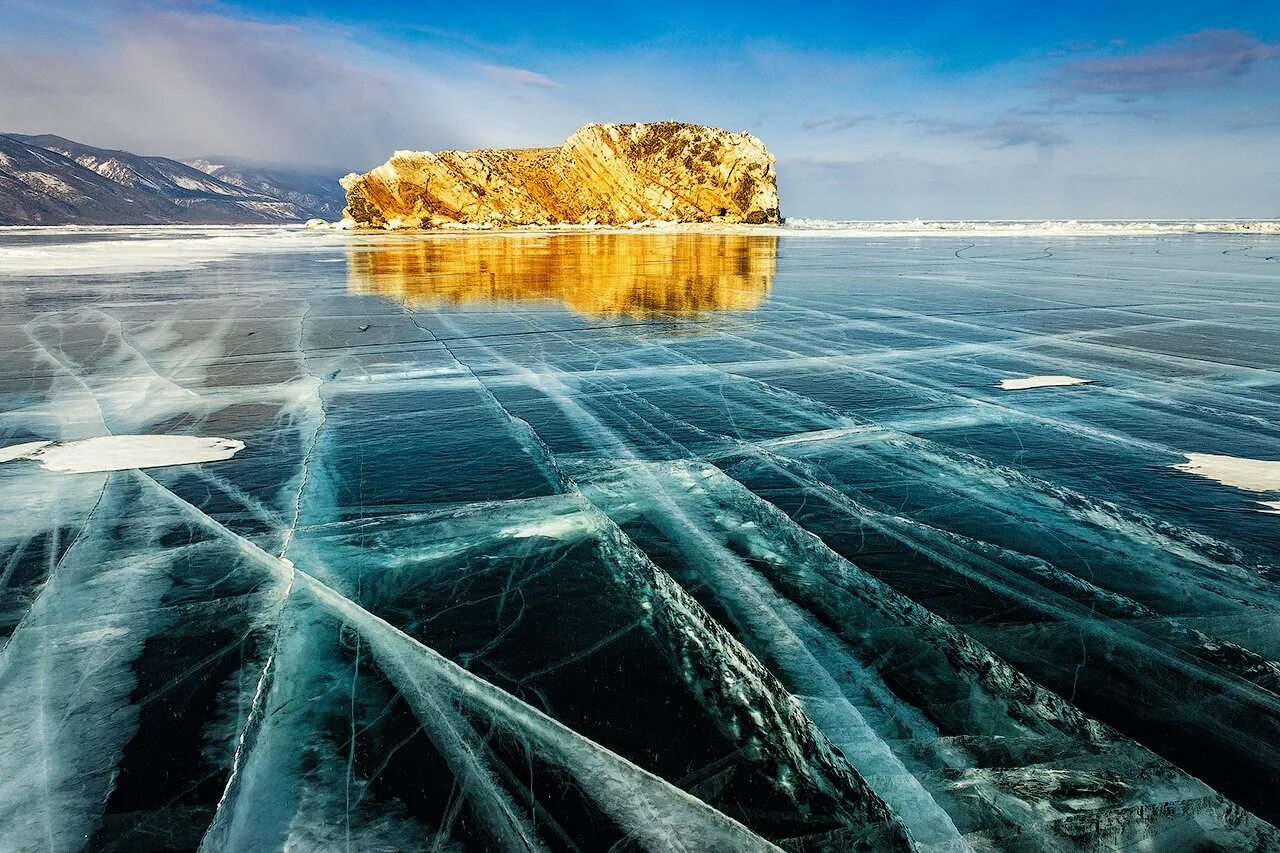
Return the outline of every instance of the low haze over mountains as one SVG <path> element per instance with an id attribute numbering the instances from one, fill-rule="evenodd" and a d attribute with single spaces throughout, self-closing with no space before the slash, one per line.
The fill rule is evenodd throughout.
<path id="1" fill-rule="evenodd" d="M 285 168 L 261 166 L 245 163 L 234 158 L 212 157 L 189 160 L 187 164 L 225 183 L 250 191 L 278 198 L 298 206 L 310 217 L 319 217 L 332 220 L 340 217 L 345 203 L 345 196 L 337 181 L 338 176 Z"/>
<path id="2" fill-rule="evenodd" d="M 230 224 L 294 222 L 314 217 L 336 219 L 343 208 L 343 194 L 334 175 L 248 164 L 227 158 L 203 158 L 186 163 L 164 157 L 140 156 L 124 151 L 101 149 L 53 135 L 0 134 L 0 225 L 109 224 Z"/>

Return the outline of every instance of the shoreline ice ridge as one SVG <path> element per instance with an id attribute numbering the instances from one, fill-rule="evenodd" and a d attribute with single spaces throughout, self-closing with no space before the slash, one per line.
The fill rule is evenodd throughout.
<path id="1" fill-rule="evenodd" d="M 880 236 L 964 234 L 978 236 L 1003 236 L 1140 235 L 1238 233 L 1270 235 L 1280 235 L 1280 221 L 1257 219 L 1185 220 L 923 220 L 835 220 L 789 217 L 783 221 L 782 228 L 789 232 L 823 232 L 835 234 Z"/>

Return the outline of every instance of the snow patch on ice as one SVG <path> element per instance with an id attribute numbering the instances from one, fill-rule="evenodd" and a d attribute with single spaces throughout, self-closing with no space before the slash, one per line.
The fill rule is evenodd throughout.
<path id="1" fill-rule="evenodd" d="M 1022 390 L 1046 387 L 1057 387 L 1090 384 L 1092 380 L 1065 375 L 1042 375 L 1001 380 L 998 387 L 1004 390 Z"/>
<path id="2" fill-rule="evenodd" d="M 30 458 L 32 456 L 42 448 L 52 443 L 48 441 L 36 441 L 13 445 L 8 447 L 0 448 L 0 463 L 20 459 Z"/>
<path id="3" fill-rule="evenodd" d="M 1243 490 L 1255 492 L 1280 492 L 1280 461 L 1260 460 L 1222 455 L 1186 453 L 1187 461 L 1170 467 Z M 1258 501 L 1260 513 L 1280 514 L 1280 500 Z"/>
<path id="4" fill-rule="evenodd" d="M 6 275 L 29 276 L 115 274 L 195 268 L 241 255 L 268 252 L 333 252 L 336 238 L 323 231 L 305 231 L 301 227 L 249 226 L 232 228 L 163 226 L 127 228 L 131 239 L 108 239 L 0 247 L 0 264 Z M 44 233 L 78 234 L 99 232 L 105 235 L 117 234 L 121 229 L 111 228 L 73 230 L 68 228 L 43 228 Z"/>
<path id="5" fill-rule="evenodd" d="M 0 463 L 23 459 L 37 461 L 47 470 L 71 473 L 89 473 L 159 467 L 228 460 L 244 447 L 244 443 L 235 439 L 161 435 L 122 435 L 118 436 L 101 436 L 77 441 L 59 442 L 39 441 L 26 443 L 0 449 Z"/>

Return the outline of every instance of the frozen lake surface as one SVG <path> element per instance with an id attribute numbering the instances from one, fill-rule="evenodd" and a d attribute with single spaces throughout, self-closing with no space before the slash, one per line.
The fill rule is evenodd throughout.
<path id="1" fill-rule="evenodd" d="M 114 850 L 1021 851 L 1280 849 L 1280 448 L 1280 236 L 1264 234 L 730 234 L 382 235 L 271 229 L 2 229 L 0 237 L 0 850 Z"/>

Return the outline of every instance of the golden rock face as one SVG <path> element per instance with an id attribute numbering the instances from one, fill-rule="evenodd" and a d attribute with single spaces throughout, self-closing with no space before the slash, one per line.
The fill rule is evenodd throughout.
<path id="1" fill-rule="evenodd" d="M 491 303 L 553 302 L 592 317 L 650 317 L 660 315 L 696 315 L 720 311 L 748 311 L 759 307 L 769 292 L 776 269 L 777 241 L 776 236 L 625 233 L 621 234 L 565 234 L 550 236 L 500 235 L 460 235 L 353 247 L 348 254 L 348 288 L 355 293 L 377 295 L 403 302 L 413 308 Z"/>
<path id="2" fill-rule="evenodd" d="M 363 175 L 351 174 L 340 181 L 348 196 L 344 215 L 362 226 L 390 228 L 430 228 L 462 223 L 496 226 L 575 224 L 622 225 L 646 221 L 682 222 L 775 223 L 780 222 L 774 159 L 760 140 L 750 134 L 674 122 L 618 125 L 590 124 L 577 131 L 559 148 L 428 152 L 397 151 L 387 163 Z"/>

